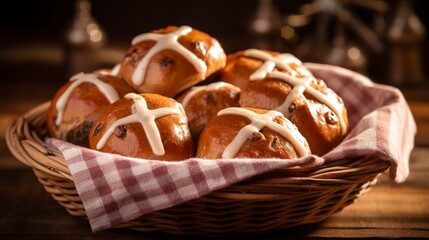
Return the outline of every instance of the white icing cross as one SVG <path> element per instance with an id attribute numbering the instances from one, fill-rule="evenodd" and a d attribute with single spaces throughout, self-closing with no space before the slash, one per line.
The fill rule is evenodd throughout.
<path id="1" fill-rule="evenodd" d="M 132 44 L 142 41 L 149 40 L 153 40 L 157 42 L 146 54 L 138 64 L 133 74 L 132 79 L 133 84 L 137 85 L 141 85 L 144 81 L 145 76 L 147 67 L 152 57 L 161 51 L 167 49 L 171 49 L 179 53 L 187 59 L 191 63 L 192 63 L 197 71 L 205 76 L 206 70 L 207 72 L 207 67 L 204 61 L 200 59 L 193 53 L 179 43 L 178 40 L 179 37 L 187 34 L 192 31 L 192 28 L 188 26 L 181 26 L 176 30 L 172 32 L 165 34 L 149 33 L 145 33 L 137 36 L 132 40 Z"/>
<path id="2" fill-rule="evenodd" d="M 117 77 L 119 74 L 120 69 L 121 65 L 120 64 L 116 64 L 110 71 L 108 70 L 103 70 L 103 69 L 99 71 L 97 71 L 101 74 L 106 75 L 113 76 Z"/>
<path id="3" fill-rule="evenodd" d="M 103 148 L 108 139 L 115 131 L 116 127 L 127 124 L 132 123 L 141 123 L 152 150 L 155 155 L 162 156 L 166 153 L 165 152 L 160 133 L 155 121 L 158 118 L 163 117 L 169 115 L 178 115 L 186 120 L 183 110 L 178 103 L 175 108 L 173 107 L 167 107 L 149 110 L 147 106 L 145 99 L 141 96 L 137 94 L 133 93 L 129 93 L 125 95 L 125 98 L 132 99 L 134 103 L 131 108 L 132 110 L 132 114 L 124 118 L 122 118 L 116 121 L 108 128 L 99 141 L 96 146 L 97 150 Z"/>
<path id="4" fill-rule="evenodd" d="M 238 92 L 242 91 L 237 87 L 231 84 L 224 82 L 216 82 L 208 85 L 202 86 L 192 87 L 190 92 L 187 93 L 182 102 L 182 106 L 185 108 L 186 106 L 193 97 L 194 96 L 198 93 L 202 91 L 207 91 L 207 92 L 211 91 L 215 91 L 221 88 L 225 87 L 229 87 Z"/>
<path id="5" fill-rule="evenodd" d="M 282 112 L 288 119 L 290 115 L 288 108 L 295 100 L 298 96 L 304 96 L 303 93 L 306 92 L 314 96 L 318 100 L 328 106 L 337 116 L 339 120 L 341 129 L 343 136 L 346 132 L 346 125 L 342 115 L 343 109 L 341 105 L 331 103 L 326 96 L 311 86 L 310 83 L 316 78 L 305 68 L 300 68 L 298 73 L 298 71 L 290 67 L 289 63 L 293 63 L 299 66 L 302 66 L 302 62 L 294 56 L 290 54 L 280 54 L 279 56 L 275 57 L 263 51 L 255 49 L 249 49 L 244 52 L 245 56 L 265 61 L 250 77 L 250 80 L 261 80 L 267 77 L 279 79 L 286 82 L 292 86 L 293 88 L 283 103 L 274 110 Z M 272 70 L 276 67 L 282 70 L 286 70 L 289 72 L 287 73 Z"/>
<path id="6" fill-rule="evenodd" d="M 110 75 L 114 76 L 118 76 L 121 66 L 120 64 L 116 64 L 111 70 Z"/>
<path id="7" fill-rule="evenodd" d="M 287 125 L 285 126 L 280 124 L 273 121 L 273 119 L 279 116 L 283 116 L 281 112 L 275 111 L 269 111 L 264 114 L 258 114 L 252 111 L 242 108 L 232 107 L 221 110 L 218 114 L 218 116 L 228 114 L 239 115 L 247 117 L 251 122 L 250 124 L 242 128 L 231 142 L 225 149 L 222 155 L 222 158 L 233 158 L 238 153 L 242 146 L 253 133 L 258 132 L 263 128 L 267 127 L 279 133 L 290 141 L 293 146 L 298 152 L 301 157 L 308 155 L 308 151 L 306 149 L 304 144 L 306 141 L 298 131 L 296 128 L 289 120 L 285 119 Z"/>
<path id="8" fill-rule="evenodd" d="M 311 76 L 302 78 L 298 78 L 283 72 L 272 72 L 267 75 L 271 78 L 275 78 L 283 81 L 289 84 L 293 87 L 291 91 L 287 96 L 283 104 L 277 107 L 276 110 L 282 112 L 288 118 L 290 115 L 288 108 L 295 100 L 298 96 L 305 97 L 302 93 L 306 92 L 310 94 L 316 98 L 320 102 L 324 104 L 330 108 L 337 116 L 339 120 L 342 134 L 343 136 L 346 132 L 346 125 L 342 114 L 343 110 L 342 106 L 337 104 L 333 104 L 327 97 L 319 91 L 312 87 L 310 84 L 315 78 Z"/>
<path id="9" fill-rule="evenodd" d="M 264 63 L 250 76 L 250 80 L 255 80 L 264 79 L 268 73 L 273 72 L 274 68 L 278 68 L 282 70 L 286 70 L 292 74 L 296 74 L 299 72 L 294 71 L 290 65 L 292 63 L 298 65 L 302 65 L 301 61 L 292 55 L 287 53 L 281 54 L 275 57 L 268 53 L 257 49 L 249 49 L 244 51 L 244 56 L 264 61 Z M 300 74 L 307 75 L 311 75 L 311 73 L 307 71 L 303 72 Z"/>
<path id="10" fill-rule="evenodd" d="M 58 99 L 56 103 L 56 106 L 58 114 L 55 123 L 58 126 L 62 121 L 65 107 L 72 92 L 76 87 L 85 82 L 91 83 L 98 87 L 98 88 L 104 95 L 111 104 L 120 98 L 116 90 L 111 85 L 100 80 L 97 75 L 92 73 L 86 74 L 82 73 L 77 74 L 70 78 L 70 81 L 74 81 L 64 92 Z"/>

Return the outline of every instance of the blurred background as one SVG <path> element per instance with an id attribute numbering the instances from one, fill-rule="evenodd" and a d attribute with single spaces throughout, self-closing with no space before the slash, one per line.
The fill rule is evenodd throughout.
<path id="1" fill-rule="evenodd" d="M 324 0 L 302 1 L 260 0 L 220 0 L 209 3 L 194 0 L 176 1 L 125 1 L 109 3 L 100 0 L 82 1 L 64 1 L 42 0 L 40 1 L 9 1 L 3 7 L 3 12 L 0 16 L 0 58 L 2 83 L 9 84 L 12 79 L 21 79 L 33 86 L 39 85 L 39 81 L 59 86 L 68 80 L 69 76 L 80 71 L 90 71 L 102 67 L 110 67 L 120 61 L 132 38 L 138 34 L 170 25 L 188 25 L 211 34 L 219 40 L 227 53 L 253 47 L 293 53 L 304 61 L 328 63 L 343 66 L 370 76 L 375 81 L 405 87 L 427 85 L 428 75 L 423 66 L 427 66 L 429 59 L 426 31 L 429 16 L 424 11 L 424 0 Z M 18 74 L 30 74 L 23 78 Z M 9 92 L 2 89 L 2 95 Z"/>
<path id="2" fill-rule="evenodd" d="M 425 0 L 311 0 L 302 1 L 280 0 L 221 0 L 206 2 L 194 0 L 170 1 L 138 1 L 66 0 L 62 1 L 41 0 L 37 1 L 8 1 L 3 3 L 0 18 L 0 124 L 3 129 L 17 116 L 34 106 L 50 99 L 58 89 L 73 75 L 81 71 L 92 71 L 99 68 L 110 68 L 121 60 L 133 37 L 141 33 L 171 25 L 187 25 L 208 33 L 218 39 L 228 54 L 248 48 L 263 48 L 275 51 L 290 52 L 304 61 L 327 63 L 342 66 L 369 76 L 375 82 L 392 85 L 401 89 L 412 105 L 413 112 L 421 118 L 428 119 L 429 85 L 429 43 L 427 34 L 429 18 L 424 6 Z M 429 144 L 427 135 L 420 135 L 417 142 Z M 429 132 L 429 127 L 426 123 L 420 130 Z"/>

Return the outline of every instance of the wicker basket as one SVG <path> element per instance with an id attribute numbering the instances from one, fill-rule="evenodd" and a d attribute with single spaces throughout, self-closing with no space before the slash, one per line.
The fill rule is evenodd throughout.
<path id="1" fill-rule="evenodd" d="M 378 175 L 388 169 L 389 163 L 373 157 L 368 157 L 361 159 L 346 159 L 327 165 L 299 172 L 294 172 L 278 170 L 260 175 L 250 180 L 233 185 L 192 201 L 173 207 L 148 214 L 138 219 L 118 226 L 148 233 L 158 231 L 175 234 L 226 235 L 240 233 L 260 233 L 292 227 L 297 225 L 321 221 L 352 203 L 375 183 Z M 86 216 L 85 210 L 79 197 L 68 168 L 62 154 L 55 148 L 41 141 L 47 134 L 45 123 L 46 113 L 49 103 L 47 102 L 35 108 L 16 120 L 7 130 L 6 139 L 9 148 L 16 158 L 33 168 L 35 174 L 46 190 L 57 201 L 73 216 Z"/>

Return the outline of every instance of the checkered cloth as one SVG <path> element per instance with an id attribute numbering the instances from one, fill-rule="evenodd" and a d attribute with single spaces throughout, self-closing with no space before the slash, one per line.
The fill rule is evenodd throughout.
<path id="1" fill-rule="evenodd" d="M 373 83 L 364 76 L 342 68 L 317 64 L 306 64 L 316 77 L 324 79 L 328 85 L 342 97 L 348 110 L 351 131 L 340 145 L 322 157 L 312 156 L 292 160 L 270 159 L 239 159 L 207 160 L 194 158 L 179 162 L 165 162 L 154 160 L 143 160 L 104 153 L 80 147 L 55 139 L 48 139 L 47 142 L 57 147 L 64 155 L 80 197 L 83 203 L 93 231 L 105 229 L 134 219 L 148 213 L 173 206 L 205 195 L 215 190 L 223 188 L 240 181 L 271 170 L 296 166 L 301 167 L 326 163 L 349 157 L 358 157 L 374 155 L 391 163 L 391 176 L 397 183 L 407 179 L 409 154 L 413 147 L 416 128 L 411 112 L 402 94 L 395 88 Z"/>

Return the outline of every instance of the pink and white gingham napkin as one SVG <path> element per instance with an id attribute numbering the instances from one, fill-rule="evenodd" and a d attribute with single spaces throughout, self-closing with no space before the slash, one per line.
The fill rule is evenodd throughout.
<path id="1" fill-rule="evenodd" d="M 342 68 L 326 65 L 307 63 L 306 65 L 315 76 L 322 79 L 343 98 L 348 111 L 351 131 L 340 145 L 322 157 L 312 156 L 292 160 L 270 159 L 236 159 L 208 160 L 193 158 L 180 162 L 165 162 L 154 160 L 145 160 L 104 153 L 80 147 L 55 139 L 47 139 L 48 143 L 54 145 L 63 153 L 84 206 L 93 231 L 105 229 L 134 219 L 148 213 L 173 206 L 205 195 L 215 190 L 223 188 L 240 181 L 271 170 L 296 166 L 316 165 L 334 161 L 347 157 L 358 157 L 374 155 L 391 163 L 391 177 L 397 182 L 403 182 L 407 177 L 409 172 L 408 165 L 409 155 L 413 147 L 416 126 L 410 110 L 402 94 L 395 88 L 373 83 L 364 76 Z"/>

